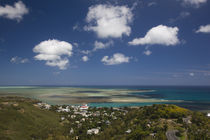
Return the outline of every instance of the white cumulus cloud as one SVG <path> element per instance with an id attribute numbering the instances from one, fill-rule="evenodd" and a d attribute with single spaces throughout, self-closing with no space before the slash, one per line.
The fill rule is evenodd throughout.
<path id="1" fill-rule="evenodd" d="M 89 7 L 89 10 L 86 19 L 87 23 L 89 23 L 89 25 L 84 27 L 85 30 L 88 31 L 94 31 L 100 39 L 101 38 L 106 38 L 110 37 L 117 38 L 122 37 L 122 35 L 126 35 L 129 36 L 131 32 L 131 28 L 129 25 L 132 21 L 133 17 L 132 10 L 126 6 L 114 6 L 107 4 L 101 4 L 97 5 Z"/>
<path id="2" fill-rule="evenodd" d="M 16 20 L 20 21 L 23 17 L 23 15 L 27 14 L 29 11 L 28 9 L 22 1 L 21 1 L 14 3 L 14 6 L 7 5 L 3 7 L 4 6 L 0 6 L 0 16 L 4 17 L 9 19 Z"/>
<path id="3" fill-rule="evenodd" d="M 152 54 L 153 53 L 149 50 L 146 50 L 142 53 L 148 56 Z"/>
<path id="4" fill-rule="evenodd" d="M 129 63 L 129 62 L 131 58 L 132 57 L 128 57 L 123 54 L 119 53 L 115 53 L 112 57 L 109 58 L 109 56 L 104 56 L 101 61 L 102 62 L 106 65 L 117 65 L 123 63 Z"/>
<path id="5" fill-rule="evenodd" d="M 158 25 L 158 26 L 152 28 L 148 31 L 144 37 L 140 38 L 136 38 L 129 42 L 130 45 L 144 45 L 149 44 L 147 45 L 152 45 L 156 44 L 163 45 L 167 46 L 174 45 L 178 44 L 180 42 L 178 38 L 178 31 L 179 31 L 178 27 L 170 27 L 162 25 Z"/>
<path id="6" fill-rule="evenodd" d="M 83 56 L 82 59 L 82 61 L 87 62 L 89 60 L 88 56 Z"/>
<path id="7" fill-rule="evenodd" d="M 94 45 L 93 51 L 95 51 L 99 49 L 105 49 L 112 45 L 113 45 L 113 41 L 110 41 L 105 43 L 97 41 L 96 42 L 95 40 Z"/>
<path id="8" fill-rule="evenodd" d="M 210 33 L 210 24 L 206 25 L 205 26 L 203 25 L 199 27 L 199 29 L 195 32 L 198 33 Z"/>
<path id="9" fill-rule="evenodd" d="M 62 70 L 66 69 L 69 62 L 68 57 L 70 57 L 72 54 L 72 50 L 73 48 L 71 44 L 67 42 L 63 41 L 61 41 L 53 39 L 54 40 L 49 40 L 43 41 L 37 45 L 33 48 L 33 52 L 38 53 L 34 58 L 37 60 L 39 60 L 46 61 L 46 65 L 54 67 L 57 67 Z"/>
<path id="10" fill-rule="evenodd" d="M 201 6 L 200 5 L 205 3 L 208 1 L 206 0 L 183 0 L 183 2 L 185 5 L 189 5 L 197 7 L 197 8 Z"/>
<path id="11" fill-rule="evenodd" d="M 27 63 L 29 62 L 29 59 L 25 58 L 20 58 L 22 57 L 14 56 L 16 57 L 12 57 L 10 60 L 11 63 L 19 64 L 22 63 L 20 64 Z"/>
<path id="12" fill-rule="evenodd" d="M 95 41 L 93 45 L 94 46 L 92 50 L 81 50 L 80 53 L 87 55 L 88 55 L 92 53 L 98 51 L 96 50 L 104 49 L 108 48 L 114 44 L 115 43 L 111 40 L 112 41 L 109 41 L 105 43 L 99 41 Z"/>

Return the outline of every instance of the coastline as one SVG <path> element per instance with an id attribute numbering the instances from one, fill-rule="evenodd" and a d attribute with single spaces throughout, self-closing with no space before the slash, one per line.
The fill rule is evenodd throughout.
<path id="1" fill-rule="evenodd" d="M 140 139 L 146 140 L 159 139 L 166 139 L 170 137 L 171 132 L 178 132 L 180 133 L 173 136 L 179 138 L 183 137 L 188 138 L 194 137 L 205 138 L 203 139 L 209 138 L 209 130 L 210 118 L 204 113 L 196 112 L 170 104 L 165 104 L 137 107 L 92 107 L 85 104 L 75 105 L 50 105 L 39 100 L 29 98 L 13 96 L 8 97 L 0 97 L 0 126 L 0 139 L 61 139 L 65 140 L 74 139 L 89 140 L 93 139 L 97 140 L 108 139 L 118 139 L 119 137 L 129 139 L 138 139 L 135 135 L 144 136 Z M 193 120 L 198 119 L 197 122 Z"/>
<path id="2" fill-rule="evenodd" d="M 75 104 L 81 104 L 86 103 L 92 106 L 114 107 L 127 106 L 145 106 L 155 104 L 173 104 L 194 110 L 208 110 L 210 107 L 210 89 L 201 87 L 198 88 L 194 87 L 168 87 L 168 86 L 156 88 L 154 87 L 142 87 L 134 86 L 128 87 L 124 86 L 118 87 L 119 86 L 93 87 L 71 87 L 49 86 L 12 86 L 12 87 L 9 86 L 5 87 L 0 87 L 0 96 L 9 96 L 7 95 L 16 96 L 28 97 L 30 98 L 37 99 L 52 105 L 60 105 L 64 104 L 68 105 Z"/>

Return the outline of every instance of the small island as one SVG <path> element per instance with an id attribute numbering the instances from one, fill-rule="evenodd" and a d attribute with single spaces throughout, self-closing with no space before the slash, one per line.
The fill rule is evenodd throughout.
<path id="1" fill-rule="evenodd" d="M 206 113 L 197 112 L 193 111 L 173 105 L 164 104 L 140 107 L 121 107 L 117 108 L 113 107 L 91 107 L 86 104 L 76 105 L 49 105 L 38 100 L 29 98 L 12 96 L 8 96 L 6 97 L 0 97 L 0 139 L 9 140 L 33 139 L 52 140 L 56 139 L 61 140 L 106 140 L 110 139 L 117 140 L 168 140 L 166 139 L 172 140 L 177 139 L 183 140 L 188 139 L 193 140 L 210 139 L 210 119 Z"/>

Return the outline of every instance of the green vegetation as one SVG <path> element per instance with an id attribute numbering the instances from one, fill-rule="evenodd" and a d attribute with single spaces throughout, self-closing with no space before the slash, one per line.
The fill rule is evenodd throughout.
<path id="1" fill-rule="evenodd" d="M 39 101 L 27 98 L 15 97 L 0 97 L 0 139 L 7 140 L 37 139 L 60 140 L 74 140 L 76 139 L 85 140 L 89 139 L 94 140 L 157 140 L 166 140 L 171 133 L 175 132 L 175 137 L 182 139 L 199 140 L 206 140 L 210 139 L 210 119 L 204 113 L 191 111 L 174 105 L 158 105 L 130 108 L 132 107 L 116 108 L 90 108 L 87 110 L 81 110 L 77 107 L 70 107 L 68 112 L 57 112 L 61 108 L 67 108 L 66 104 L 62 106 L 52 106 L 48 109 L 38 106 Z M 90 129 L 96 129 L 100 131 L 95 134 L 87 133 Z"/>
<path id="2" fill-rule="evenodd" d="M 40 109 L 32 105 L 38 101 L 34 100 L 17 97 L 8 97 L 6 98 L 0 98 L 0 139 L 4 140 L 11 139 L 17 140 L 30 139 L 34 138 L 35 139 L 45 139 L 51 136 L 62 136 L 63 128 L 59 123 L 59 118 L 58 114 L 50 111 Z"/>

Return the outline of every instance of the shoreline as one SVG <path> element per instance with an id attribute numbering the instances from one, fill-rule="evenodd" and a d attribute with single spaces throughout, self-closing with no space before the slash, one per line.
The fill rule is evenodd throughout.
<path id="1" fill-rule="evenodd" d="M 147 106 L 149 106 L 161 104 L 170 105 L 174 105 L 191 110 L 192 111 L 197 111 L 205 113 L 210 113 L 210 110 L 206 109 L 195 109 L 185 105 L 179 104 L 180 103 L 184 101 L 178 101 L 170 102 L 169 100 L 164 102 L 126 102 L 129 100 L 124 100 L 124 102 L 120 102 L 119 100 L 112 100 L 115 101 L 119 101 L 117 102 L 92 102 L 90 103 L 84 102 L 68 104 L 63 103 L 61 104 L 51 104 L 49 103 L 36 98 L 27 97 L 21 96 L 12 96 L 14 95 L 8 96 L 10 95 L 6 96 L 6 95 L 4 96 L 0 96 L 0 100 L 2 98 L 14 98 L 18 99 L 18 98 L 34 100 L 34 101 L 42 103 L 47 104 L 54 106 L 60 106 L 64 105 L 71 106 L 80 106 L 84 104 L 86 104 L 90 107 L 95 108 L 93 107 L 100 108 L 125 108 L 123 107 L 132 108 L 137 108 Z M 121 103 L 122 105 L 117 105 Z M 109 105 L 109 104 L 113 104 L 114 105 Z"/>

